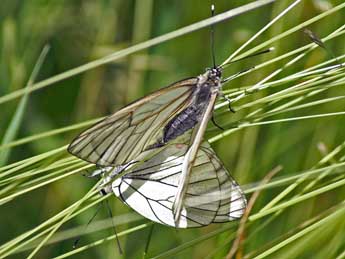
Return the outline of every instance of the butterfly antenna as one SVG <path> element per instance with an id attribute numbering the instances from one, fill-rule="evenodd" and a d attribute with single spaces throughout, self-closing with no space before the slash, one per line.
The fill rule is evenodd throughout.
<path id="1" fill-rule="evenodd" d="M 256 68 L 254 65 L 253 67 L 247 68 L 236 73 L 226 78 L 221 81 L 222 84 L 227 83 L 227 82 L 232 80 L 236 78 L 242 74 L 249 72 L 255 69 Z"/>
<path id="2" fill-rule="evenodd" d="M 102 203 L 100 203 L 97 208 L 95 212 L 91 218 L 89 220 L 86 225 L 82 235 L 79 236 L 74 242 L 73 245 L 73 249 L 75 249 L 81 238 L 81 236 L 84 235 L 90 223 L 91 223 L 98 213 L 101 207 Z"/>
<path id="3" fill-rule="evenodd" d="M 214 125 L 219 129 L 223 131 L 224 131 L 224 128 L 222 127 L 217 123 L 216 122 L 214 118 L 214 115 L 212 114 L 211 120 Z"/>
<path id="4" fill-rule="evenodd" d="M 105 203 L 110 217 L 112 222 L 112 226 L 114 231 L 114 235 L 115 235 L 118 248 L 120 255 L 124 254 L 123 253 L 123 250 L 122 250 L 120 242 L 118 236 L 115 226 L 113 219 L 113 215 L 109 204 L 108 200 L 105 200 Z"/>
<path id="5" fill-rule="evenodd" d="M 216 68 L 215 52 L 214 39 L 214 25 L 213 23 L 210 27 L 211 33 L 210 37 L 211 47 L 211 51 L 213 66 L 213 68 Z M 211 6 L 211 17 L 213 17 L 215 13 L 215 7 L 213 3 Z"/>

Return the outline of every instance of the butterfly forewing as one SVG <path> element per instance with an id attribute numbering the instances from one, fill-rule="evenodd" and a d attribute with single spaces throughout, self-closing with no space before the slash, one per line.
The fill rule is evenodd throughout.
<path id="1" fill-rule="evenodd" d="M 197 78 L 190 78 L 176 83 L 151 94 L 129 105 L 98 123 L 82 133 L 72 142 L 68 148 L 69 152 L 86 161 L 103 166 L 118 165 L 125 164 L 133 160 L 162 137 L 164 127 L 171 118 L 183 110 L 189 103 L 197 83 Z"/>
<path id="2" fill-rule="evenodd" d="M 203 142 L 198 152 L 197 157 L 191 171 L 190 181 L 189 181 L 179 221 L 175 223 L 173 209 L 173 205 L 175 198 L 178 184 L 182 171 L 182 164 L 186 153 L 188 149 L 188 145 L 184 144 L 169 144 L 161 149 L 158 153 L 148 160 L 136 167 L 134 167 L 121 178 L 115 180 L 112 184 L 113 192 L 129 206 L 142 215 L 154 221 L 159 223 L 182 228 L 204 226 L 214 222 L 225 222 L 242 217 L 246 204 L 245 198 L 239 186 L 230 176 L 207 142 Z"/>

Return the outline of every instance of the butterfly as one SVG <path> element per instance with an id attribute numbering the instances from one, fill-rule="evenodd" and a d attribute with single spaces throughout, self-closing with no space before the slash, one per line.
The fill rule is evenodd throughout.
<path id="1" fill-rule="evenodd" d="M 188 144 L 189 148 L 184 156 L 179 183 L 177 189 L 173 205 L 175 219 L 177 223 L 181 215 L 183 204 L 187 190 L 192 168 L 195 162 L 199 148 L 203 140 L 203 136 L 212 114 L 217 97 L 221 94 L 221 80 L 222 68 L 214 66 L 199 76 L 182 80 L 149 95 L 132 103 L 83 132 L 69 144 L 68 151 L 77 157 L 100 166 L 117 166 L 140 161 L 148 156 L 158 148 L 163 147 L 173 140 L 191 130 L 190 139 Z"/>
<path id="2" fill-rule="evenodd" d="M 128 166 L 107 167 L 99 169 L 99 173 L 104 175 L 103 179 L 100 185 L 103 194 L 112 192 L 126 204 L 145 217 L 151 220 L 162 224 L 180 228 L 199 227 L 208 225 L 212 223 L 218 223 L 238 219 L 243 215 L 246 204 L 246 199 L 238 184 L 234 181 L 220 161 L 206 140 L 203 142 L 198 150 L 196 158 L 191 170 L 191 175 L 187 187 L 186 193 L 181 211 L 181 215 L 177 222 L 174 216 L 173 207 L 175 197 L 179 184 L 179 180 L 183 170 L 183 164 L 185 156 L 189 149 L 188 140 L 184 135 L 185 141 L 178 139 L 158 149 L 157 153 L 140 163 L 132 163 Z M 123 170 L 127 171 L 123 177 L 117 177 Z"/>

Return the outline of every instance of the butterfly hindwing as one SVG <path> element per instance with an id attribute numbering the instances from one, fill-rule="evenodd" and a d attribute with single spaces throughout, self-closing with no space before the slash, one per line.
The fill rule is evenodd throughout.
<path id="1" fill-rule="evenodd" d="M 173 209 L 173 205 L 180 176 L 182 172 L 182 164 L 186 153 L 188 149 L 188 145 L 184 144 L 170 144 L 162 148 L 161 151 L 143 163 L 128 171 L 124 176 L 113 181 L 112 186 L 113 192 L 129 206 L 142 215 L 156 222 L 163 224 L 181 228 L 205 226 L 215 222 L 225 222 L 240 218 L 242 215 L 246 206 L 246 202 L 245 197 L 239 186 L 230 176 L 207 142 L 203 142 L 199 150 L 194 164 L 192 168 L 186 194 L 183 201 L 183 205 L 179 221 L 175 223 Z"/>

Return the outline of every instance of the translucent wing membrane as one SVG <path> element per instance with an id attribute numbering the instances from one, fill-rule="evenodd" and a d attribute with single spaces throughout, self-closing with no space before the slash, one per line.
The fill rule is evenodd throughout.
<path id="1" fill-rule="evenodd" d="M 142 215 L 154 221 L 159 223 L 182 228 L 204 226 L 214 222 L 225 222 L 240 218 L 242 215 L 246 206 L 246 200 L 239 186 L 230 176 L 207 142 L 204 142 L 199 149 L 195 162 L 192 168 L 190 177 L 179 221 L 175 224 L 173 212 L 173 204 L 177 190 L 177 187 L 182 170 L 182 165 L 184 157 L 188 149 L 188 145 L 184 144 L 170 144 L 160 149 L 162 150 L 148 160 L 139 165 L 133 167 L 121 178 L 116 179 L 112 184 L 112 191 L 129 206 Z"/>
<path id="2" fill-rule="evenodd" d="M 176 83 L 151 94 L 129 105 L 117 112 L 80 134 L 69 146 L 68 151 L 74 155 L 82 159 L 102 166 L 119 165 L 125 164 L 137 158 L 146 148 L 155 143 L 162 137 L 164 127 L 172 116 L 176 115 L 188 105 L 197 82 L 197 78 L 191 78 Z"/>

